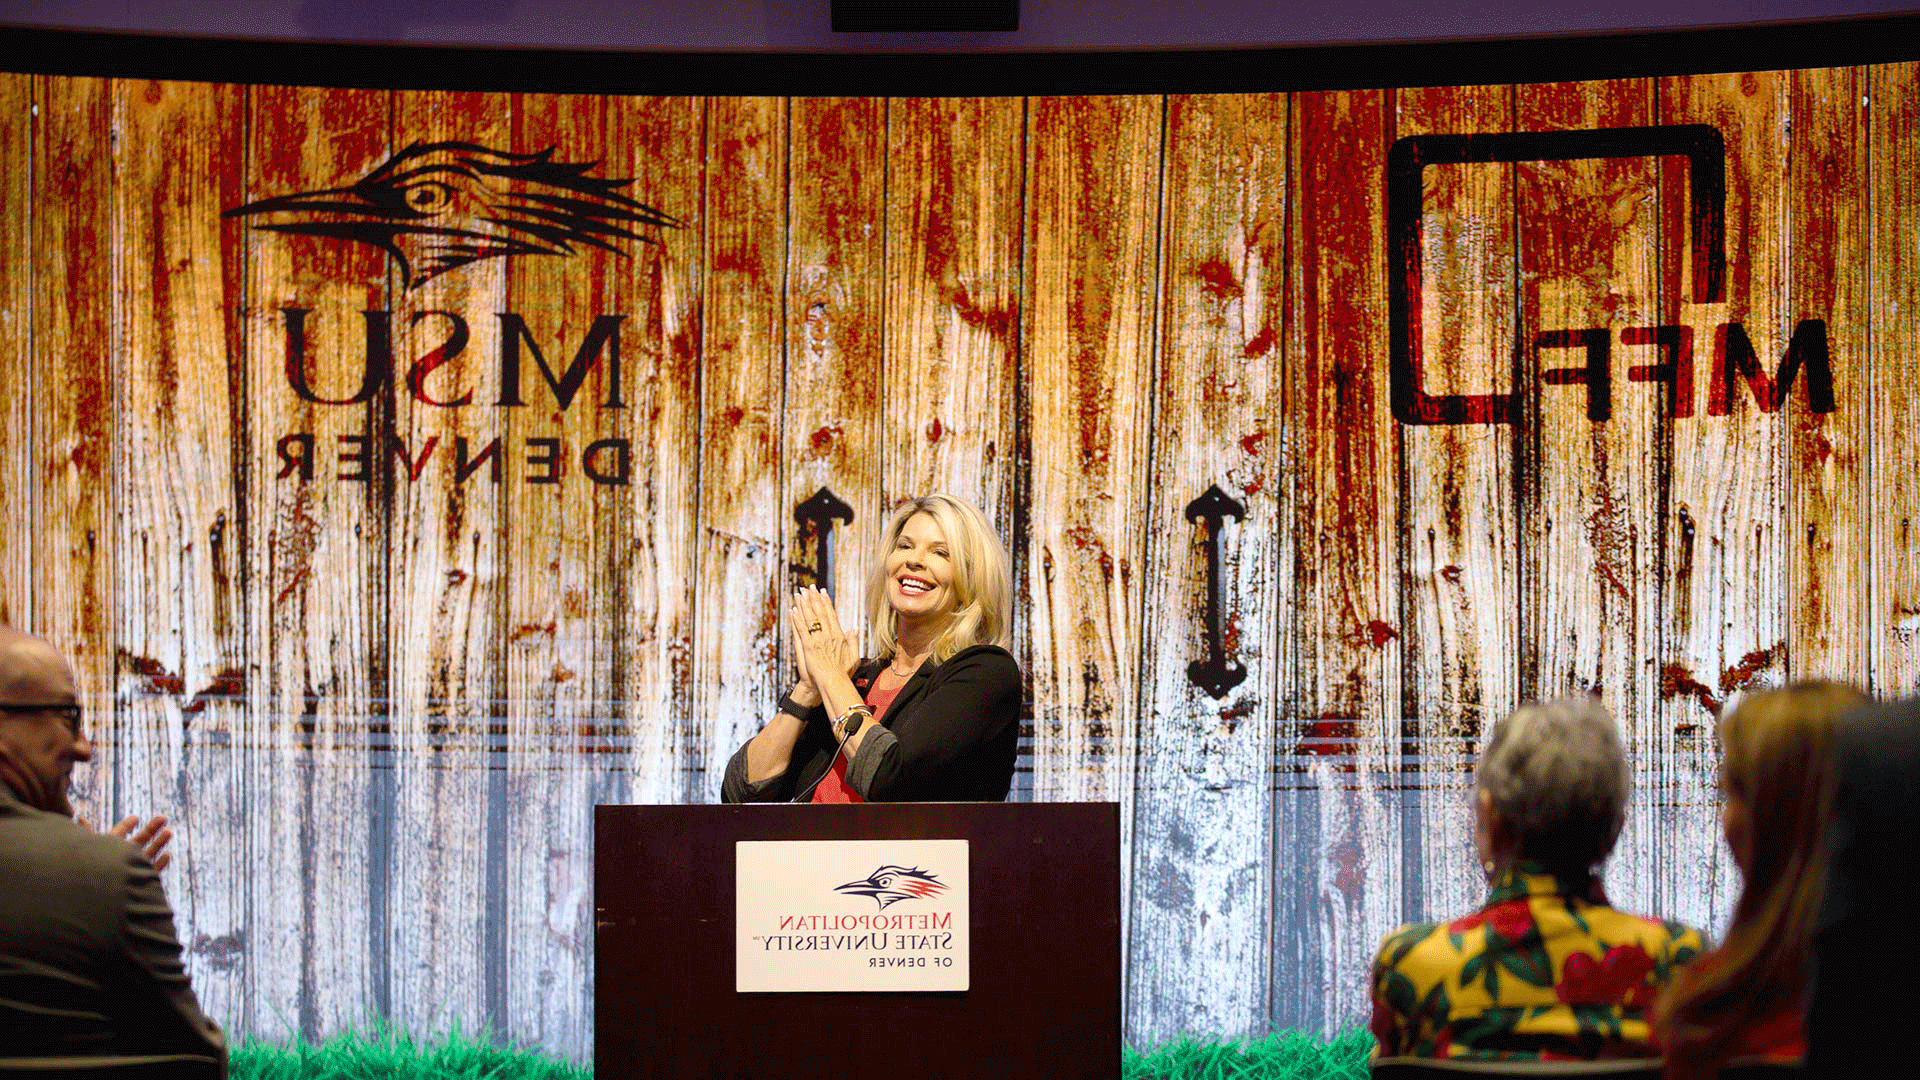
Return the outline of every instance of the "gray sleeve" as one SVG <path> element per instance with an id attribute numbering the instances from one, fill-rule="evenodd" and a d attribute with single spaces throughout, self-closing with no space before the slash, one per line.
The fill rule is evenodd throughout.
<path id="1" fill-rule="evenodd" d="M 782 801 L 784 789 L 789 769 L 754 784 L 747 779 L 747 744 L 743 744 L 730 758 L 723 776 L 720 800 L 725 803 L 768 802 Z"/>
<path id="2" fill-rule="evenodd" d="M 193 992 L 182 962 L 182 949 L 176 935 L 172 913 L 157 874 L 142 854 L 130 850 L 126 870 L 126 904 L 121 946 L 128 977 L 119 989 L 120 1014 L 114 1021 L 124 1045 L 144 1051 L 201 1054 L 226 1062 L 226 1043 L 219 1027 L 204 1014 Z"/>
<path id="3" fill-rule="evenodd" d="M 861 741 L 859 748 L 847 766 L 847 784 L 864 799 L 871 799 L 870 789 L 882 762 L 898 742 L 891 730 L 876 723 Z"/>

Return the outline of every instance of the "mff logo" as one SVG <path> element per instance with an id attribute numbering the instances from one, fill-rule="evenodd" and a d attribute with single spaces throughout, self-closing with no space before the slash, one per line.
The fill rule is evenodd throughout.
<path id="1" fill-rule="evenodd" d="M 901 900 L 930 898 L 945 892 L 947 888 L 931 871 L 886 864 L 877 869 L 866 878 L 835 886 L 834 891 L 845 894 L 868 896 L 875 900 L 880 911 Z"/>
<path id="2" fill-rule="evenodd" d="M 1710 124 L 1540 132 L 1414 135 L 1398 139 L 1389 150 L 1387 169 L 1388 280 L 1391 405 L 1396 419 L 1405 424 L 1514 424 L 1520 419 L 1520 393 L 1436 394 L 1426 391 L 1424 343 L 1422 339 L 1424 171 L 1428 166 L 1678 156 L 1687 161 L 1693 304 L 1725 301 L 1726 150 L 1722 134 Z M 1819 414 L 1835 410 L 1834 390 L 1825 320 L 1800 320 L 1774 374 L 1768 375 L 1743 325 L 1731 321 L 1716 328 L 1707 414 L 1728 415 L 1737 378 L 1748 383 L 1762 412 L 1775 412 L 1784 404 L 1796 376 L 1805 368 L 1809 409 Z M 1612 332 L 1605 328 L 1545 329 L 1532 337 L 1532 349 L 1578 349 L 1582 361 L 1572 366 L 1541 369 L 1540 380 L 1547 385 L 1586 385 L 1588 418 L 1599 423 L 1612 417 Z M 1620 345 L 1654 347 L 1659 362 L 1628 366 L 1627 381 L 1668 383 L 1670 416 L 1693 416 L 1693 327 L 1678 325 L 1622 327 Z M 1522 344 L 1517 344 L 1512 369 L 1520 372 Z"/>

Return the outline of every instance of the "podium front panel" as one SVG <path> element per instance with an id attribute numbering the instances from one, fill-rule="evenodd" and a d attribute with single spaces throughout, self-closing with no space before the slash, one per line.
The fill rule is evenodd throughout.
<path id="1" fill-rule="evenodd" d="M 598 1080 L 637 1078 L 917 1078 L 1117 1078 L 1121 1039 L 1118 805 L 1114 804 L 923 803 L 846 805 L 598 806 L 595 818 L 595 1075 Z M 970 842 L 971 989 L 961 992 L 742 993 L 735 991 L 735 845 L 737 841 L 961 839 Z"/>

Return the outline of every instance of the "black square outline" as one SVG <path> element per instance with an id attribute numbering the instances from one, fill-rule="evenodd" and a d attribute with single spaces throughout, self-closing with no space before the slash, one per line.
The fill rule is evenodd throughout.
<path id="1" fill-rule="evenodd" d="M 1422 387 L 1421 329 L 1423 170 L 1430 165 L 1567 160 L 1682 155 L 1688 159 L 1694 303 L 1710 303 L 1724 300 L 1726 268 L 1724 233 L 1726 188 L 1724 137 L 1713 125 L 1694 124 L 1539 132 L 1411 135 L 1394 141 L 1387 159 L 1388 301 L 1390 329 L 1390 396 L 1393 415 L 1404 424 L 1459 424 L 1514 423 L 1518 413 L 1518 394 L 1428 395 Z"/>

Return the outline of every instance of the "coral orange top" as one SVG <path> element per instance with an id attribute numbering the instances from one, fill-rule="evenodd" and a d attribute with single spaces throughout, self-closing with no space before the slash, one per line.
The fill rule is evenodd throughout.
<path id="1" fill-rule="evenodd" d="M 847 782 L 848 755 L 843 752 L 836 756 L 828 774 L 821 779 L 809 801 L 813 803 L 860 803 L 866 801 Z M 873 710 L 872 724 L 879 724 L 886 711 L 903 687 L 904 683 L 882 693 L 877 678 L 864 699 Z"/>

